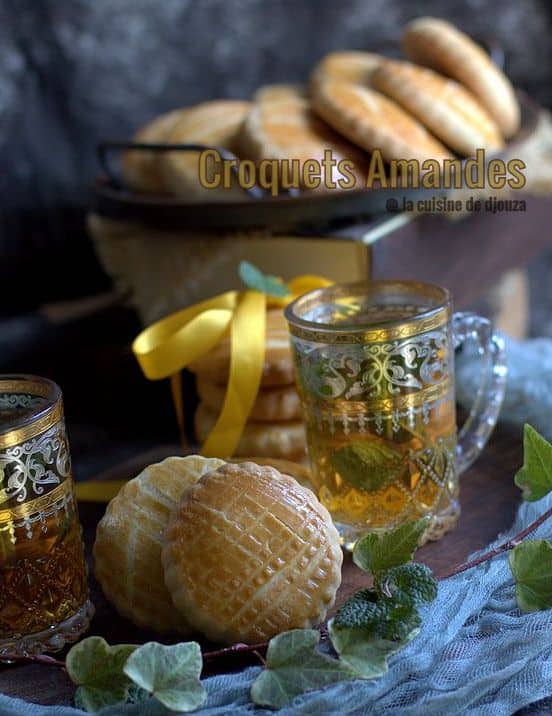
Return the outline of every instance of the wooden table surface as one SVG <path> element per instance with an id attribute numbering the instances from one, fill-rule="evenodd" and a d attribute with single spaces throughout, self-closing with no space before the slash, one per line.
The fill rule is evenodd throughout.
<path id="1" fill-rule="evenodd" d="M 462 478 L 461 498 L 462 512 L 457 528 L 438 542 L 427 544 L 418 551 L 417 559 L 429 565 L 437 575 L 444 574 L 450 567 L 463 561 L 472 552 L 484 546 L 511 525 L 521 495 L 513 482 L 513 476 L 523 460 L 520 436 L 501 429 L 496 431 L 480 459 Z M 70 704 L 73 692 L 72 685 L 62 669 L 39 665 L 0 666 L 0 692 L 42 704 Z M 97 609 L 89 633 L 102 635 L 111 643 L 126 642 L 137 643 L 149 640 L 172 641 L 155 634 L 140 630 L 118 615 L 105 599 L 92 573 L 90 581 L 92 599 Z M 171 447 L 165 447 L 134 459 L 102 476 L 102 478 L 131 477 L 144 465 L 162 458 L 171 453 Z M 342 584 L 338 594 L 337 606 L 347 599 L 350 594 L 365 585 L 365 575 L 352 564 L 350 557 L 345 556 Z M 89 503 L 79 506 L 87 550 L 89 558 L 97 523 L 104 511 L 104 506 Z"/>

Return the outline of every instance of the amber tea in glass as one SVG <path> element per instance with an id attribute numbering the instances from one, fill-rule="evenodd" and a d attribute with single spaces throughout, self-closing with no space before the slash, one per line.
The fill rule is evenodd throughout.
<path id="1" fill-rule="evenodd" d="M 60 649 L 66 643 L 74 640 L 87 628 L 93 609 L 88 597 L 87 572 L 72 480 L 70 459 L 63 414 L 62 396 L 58 386 L 48 380 L 32 376 L 0 376 L 0 655 L 24 655 Z"/>
<path id="2" fill-rule="evenodd" d="M 503 396 L 506 371 L 502 341 L 494 334 L 489 320 L 472 314 L 453 314 L 449 292 L 439 287 L 407 281 L 375 281 L 368 284 L 335 285 L 310 292 L 290 304 L 286 310 L 294 356 L 297 382 L 302 404 L 314 485 L 321 502 L 328 508 L 347 547 L 352 548 L 360 533 L 387 529 L 424 516 L 430 517 L 426 538 L 436 539 L 453 526 L 459 516 L 458 475 L 477 457 L 494 426 Z M 483 359 L 482 384 L 470 416 L 457 438 L 454 381 L 454 348 L 466 339 L 475 340 Z"/>

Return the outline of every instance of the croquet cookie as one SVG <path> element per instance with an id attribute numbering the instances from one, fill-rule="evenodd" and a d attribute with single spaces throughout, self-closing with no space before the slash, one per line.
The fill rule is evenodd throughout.
<path id="1" fill-rule="evenodd" d="M 192 455 L 184 457 L 170 457 L 159 463 L 148 466 L 136 477 L 126 483 L 115 498 L 110 502 L 104 515 L 98 524 L 93 552 L 95 574 L 107 598 L 121 614 L 140 627 L 164 631 L 177 631 L 185 635 L 193 632 L 185 616 L 176 610 L 165 585 L 161 559 L 162 537 L 168 522 L 171 509 L 176 508 L 185 490 L 198 481 L 203 474 L 221 466 L 225 461 Z"/>
<path id="2" fill-rule="evenodd" d="M 261 387 L 288 386 L 294 383 L 294 372 L 287 325 L 281 309 L 272 309 L 267 312 L 266 335 L 266 349 L 261 381 Z M 199 360 L 189 365 L 189 369 L 203 380 L 220 385 L 226 385 L 228 380 L 230 360 L 230 337 L 225 337 L 210 351 Z"/>
<path id="3" fill-rule="evenodd" d="M 269 93 L 268 87 L 261 96 L 261 101 L 254 103 L 243 124 L 240 133 L 239 144 L 242 155 L 257 162 L 273 159 L 284 161 L 298 160 L 299 170 L 296 178 L 291 168 L 285 172 L 280 168 L 281 176 L 293 176 L 293 181 L 307 189 L 323 190 L 332 187 L 331 182 L 325 183 L 325 177 L 331 180 L 337 189 L 340 181 L 345 184 L 344 188 L 354 185 L 365 186 L 365 175 L 366 157 L 357 148 L 340 136 L 312 112 L 309 100 L 298 91 L 294 94 L 289 86 L 284 91 Z M 311 178 L 314 172 L 308 173 L 304 170 L 305 162 L 315 161 L 314 170 L 318 169 L 316 182 L 319 186 L 314 186 Z M 348 158 L 352 177 L 348 179 L 338 168 L 339 162 Z M 325 154 L 329 150 L 334 163 L 332 167 L 320 171 Z M 275 99 L 266 99 L 272 95 Z"/>
<path id="4" fill-rule="evenodd" d="M 432 68 L 457 80 L 472 91 L 493 118 L 506 138 L 511 137 L 520 127 L 520 108 L 512 85 L 507 77 L 493 62 L 487 53 L 470 38 L 445 20 L 429 17 L 423 17 L 410 22 L 406 27 L 403 36 L 403 48 L 408 57 L 414 61 Z"/>
<path id="5" fill-rule="evenodd" d="M 192 625 L 214 642 L 233 644 L 237 642 L 256 643 L 293 628 L 312 628 L 321 622 L 334 602 L 341 579 L 342 554 L 338 534 L 329 514 L 311 491 L 302 487 L 291 477 L 273 468 L 249 463 L 228 464 L 206 476 L 184 496 L 178 509 L 173 512 L 166 532 L 162 558 L 166 582 L 176 607 L 191 620 Z"/>
<path id="6" fill-rule="evenodd" d="M 122 172 L 124 180 L 130 188 L 140 192 L 159 193 L 165 193 L 166 189 L 159 163 L 160 153 L 151 151 L 137 149 L 124 151 L 122 158 Z M 133 142 L 149 143 L 153 144 L 165 142 L 168 134 L 175 125 L 183 116 L 187 110 L 183 109 L 178 109 L 158 117 L 138 131 L 133 138 Z"/>
<path id="7" fill-rule="evenodd" d="M 314 83 L 327 78 L 349 83 L 363 85 L 370 85 L 372 74 L 385 59 L 378 54 L 359 51 L 337 51 L 324 56 L 315 67 L 312 74 L 312 79 Z"/>
<path id="8" fill-rule="evenodd" d="M 301 415 L 300 399 L 294 385 L 280 387 L 264 388 L 259 391 L 248 419 L 254 422 L 279 422 L 300 419 Z M 220 412 L 223 405 L 226 392 L 225 386 L 219 385 L 199 377 L 197 381 L 197 388 L 200 399 L 211 411 Z"/>
<path id="9" fill-rule="evenodd" d="M 456 81 L 446 78 L 430 69 L 420 67 L 408 62 L 394 62 L 388 61 L 375 70 L 372 79 L 374 87 L 394 100 L 423 124 L 437 137 L 453 150 L 465 156 L 473 156 L 478 148 L 494 151 L 500 149 L 504 144 L 497 125 L 479 101 L 466 89 Z"/>
<path id="10" fill-rule="evenodd" d="M 302 459 L 306 453 L 306 439 L 304 425 L 300 420 L 284 422 L 272 423 L 256 423 L 250 422 L 246 424 L 240 441 L 234 455 L 239 456 L 257 455 L 263 457 L 272 457 L 293 460 Z M 199 442 L 204 442 L 217 420 L 218 414 L 200 403 L 197 409 L 195 417 L 195 427 L 196 437 Z"/>
<path id="11" fill-rule="evenodd" d="M 183 144 L 196 144 L 212 147 L 221 147 L 231 151 L 235 151 L 235 140 L 239 129 L 250 107 L 248 102 L 232 100 L 221 100 L 203 103 L 188 109 L 172 127 L 166 138 L 168 143 Z M 219 187 L 210 189 L 201 186 L 199 179 L 199 152 L 169 151 L 160 155 L 159 164 L 165 186 L 173 194 L 194 200 L 233 200 L 244 197 L 244 192 L 236 184 L 227 188 Z M 209 170 L 206 178 L 210 183 L 214 177 L 215 162 L 209 162 L 207 166 Z"/>
<path id="12" fill-rule="evenodd" d="M 392 159 L 416 159 L 420 161 L 430 158 L 439 160 L 452 156 L 445 146 L 429 133 L 425 127 L 400 107 L 397 103 L 371 88 L 345 83 L 329 78 L 323 78 L 312 83 L 312 100 L 315 111 L 336 130 L 361 147 L 369 151 L 380 149 L 383 159 L 388 161 Z"/>

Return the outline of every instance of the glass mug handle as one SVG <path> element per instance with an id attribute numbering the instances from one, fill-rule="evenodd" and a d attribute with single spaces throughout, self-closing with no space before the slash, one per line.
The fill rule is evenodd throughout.
<path id="1" fill-rule="evenodd" d="M 458 474 L 464 472 L 480 454 L 488 439 L 496 423 L 505 392 L 507 371 L 506 357 L 503 339 L 494 332 L 491 321 L 473 313 L 454 313 L 452 320 L 454 347 L 458 347 L 467 341 L 473 341 L 481 358 L 481 378 L 475 399 L 467 419 L 459 432 L 456 453 L 456 465 Z"/>

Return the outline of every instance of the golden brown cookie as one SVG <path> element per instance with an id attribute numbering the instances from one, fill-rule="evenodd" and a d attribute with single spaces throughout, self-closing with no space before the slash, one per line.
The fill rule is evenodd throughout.
<path id="1" fill-rule="evenodd" d="M 159 164 L 160 153 L 143 150 L 128 150 L 123 153 L 122 160 L 122 174 L 127 185 L 136 191 L 154 193 L 165 193 L 166 189 Z M 133 138 L 134 142 L 151 143 L 164 143 L 171 130 L 188 110 L 178 109 L 158 117 L 138 131 Z"/>
<path id="2" fill-rule="evenodd" d="M 262 387 L 287 386 L 294 384 L 293 360 L 291 353 L 287 323 L 281 309 L 272 309 L 267 312 L 266 335 L 266 350 L 261 383 Z M 230 360 L 230 339 L 227 337 L 222 340 L 206 355 L 199 360 L 189 365 L 189 369 L 204 380 L 221 385 L 226 385 L 228 379 Z"/>
<path id="3" fill-rule="evenodd" d="M 284 459 L 261 457 L 242 457 L 240 458 L 227 458 L 226 462 L 239 464 L 245 462 L 252 462 L 258 465 L 272 467 L 282 473 L 293 477 L 302 486 L 316 492 L 311 481 L 311 471 L 309 466 L 305 462 L 298 462 Z"/>
<path id="4" fill-rule="evenodd" d="M 299 396 L 294 385 L 269 388 L 262 388 L 259 392 L 248 419 L 253 422 L 275 422 L 297 420 L 301 418 L 301 408 Z M 226 392 L 226 387 L 198 377 L 197 388 L 199 396 L 203 404 L 211 410 L 218 413 L 222 408 Z"/>
<path id="5" fill-rule="evenodd" d="M 98 524 L 93 552 L 95 574 L 108 600 L 116 607 L 120 614 L 134 622 L 137 626 L 162 631 L 178 631 L 186 635 L 192 631 L 186 618 L 174 606 L 165 584 L 161 558 L 162 537 L 168 522 L 170 512 L 176 507 L 184 491 L 198 480 L 202 475 L 223 465 L 225 461 L 192 455 L 184 457 L 170 457 L 159 463 L 147 467 L 135 478 L 129 481 L 109 504 L 105 514 Z"/>
<path id="6" fill-rule="evenodd" d="M 254 103 L 259 103 L 279 101 L 284 101 L 289 99 L 306 98 L 306 92 L 304 87 L 300 85 L 283 83 L 281 84 L 266 85 L 261 87 L 254 93 L 253 98 Z"/>
<path id="7" fill-rule="evenodd" d="M 331 187 L 326 185 L 324 181 L 325 176 L 337 186 L 339 181 L 346 182 L 347 188 L 352 181 L 347 181 L 344 173 L 339 171 L 338 163 L 345 159 L 350 160 L 355 185 L 364 186 L 366 175 L 366 157 L 359 150 L 336 133 L 313 113 L 309 101 L 299 92 L 294 93 L 289 86 L 284 93 L 278 94 L 278 98 L 270 100 L 265 97 L 262 101 L 254 103 L 240 130 L 239 144 L 242 155 L 257 162 L 270 159 L 282 160 L 298 160 L 300 169 L 297 183 L 309 189 L 323 190 Z M 321 178 L 319 186 L 310 185 L 303 174 L 303 167 L 308 160 L 314 160 L 320 168 L 327 150 L 331 150 L 331 157 L 335 162 L 335 166 L 328 168 L 327 174 L 317 171 Z"/>
<path id="8" fill-rule="evenodd" d="M 520 108 L 513 88 L 508 78 L 492 61 L 488 54 L 470 38 L 445 20 L 423 16 L 411 22 L 406 26 L 403 36 L 403 47 L 407 56 L 416 62 L 426 65 L 459 81 L 473 92 L 496 122 L 504 137 L 511 137 L 520 127 Z"/>
<path id="9" fill-rule="evenodd" d="M 468 156 L 474 155 L 477 149 L 481 148 L 490 151 L 495 151 L 503 147 L 503 141 L 495 122 L 473 95 L 460 84 L 433 71 L 407 62 L 394 62 L 388 61 L 376 69 L 371 79 L 374 87 L 394 100 L 423 124 L 437 137 L 456 152 Z"/>
<path id="10" fill-rule="evenodd" d="M 359 51 L 335 51 L 324 56 L 315 67 L 312 74 L 312 81 L 316 82 L 327 78 L 354 84 L 370 85 L 373 73 L 385 58 L 378 54 Z"/>
<path id="11" fill-rule="evenodd" d="M 258 423 L 250 422 L 246 423 L 241 439 L 234 454 L 240 456 L 258 455 L 264 457 L 282 458 L 291 460 L 300 459 L 306 454 L 306 441 L 304 425 L 300 420 L 286 422 L 270 423 Z M 204 404 L 200 403 L 196 411 L 194 424 L 197 439 L 201 444 L 205 441 L 216 421 L 218 413 L 208 409 Z"/>
<path id="12" fill-rule="evenodd" d="M 375 90 L 362 86 L 345 83 L 329 78 L 324 78 L 312 83 L 312 100 L 315 111 L 339 132 L 358 145 L 369 151 L 380 149 L 383 159 L 388 161 L 392 159 L 416 159 L 420 161 L 430 158 L 440 160 L 451 155 L 444 145 L 429 133 L 425 127 L 405 111 L 396 103 Z"/>
<path id="13" fill-rule="evenodd" d="M 187 143 L 226 148 L 233 152 L 235 148 L 235 142 L 238 131 L 250 107 L 250 103 L 236 100 L 219 100 L 200 104 L 187 110 L 167 135 L 168 143 L 186 144 Z M 159 164 L 166 188 L 174 194 L 187 199 L 207 201 L 216 200 L 233 200 L 244 197 L 244 191 L 235 185 L 227 189 L 221 188 L 207 189 L 199 184 L 199 152 L 164 152 L 160 157 Z M 214 178 L 211 172 L 207 177 L 211 182 Z"/>
<path id="14" fill-rule="evenodd" d="M 341 579 L 342 555 L 337 532 L 328 513 L 311 491 L 304 489 L 292 478 L 272 468 L 245 463 L 226 465 L 204 477 L 185 494 L 179 508 L 172 515 L 166 533 L 162 556 L 166 582 L 174 602 L 194 627 L 214 641 L 228 644 L 238 642 L 257 643 L 288 629 L 313 627 L 322 621 L 333 604 Z"/>

